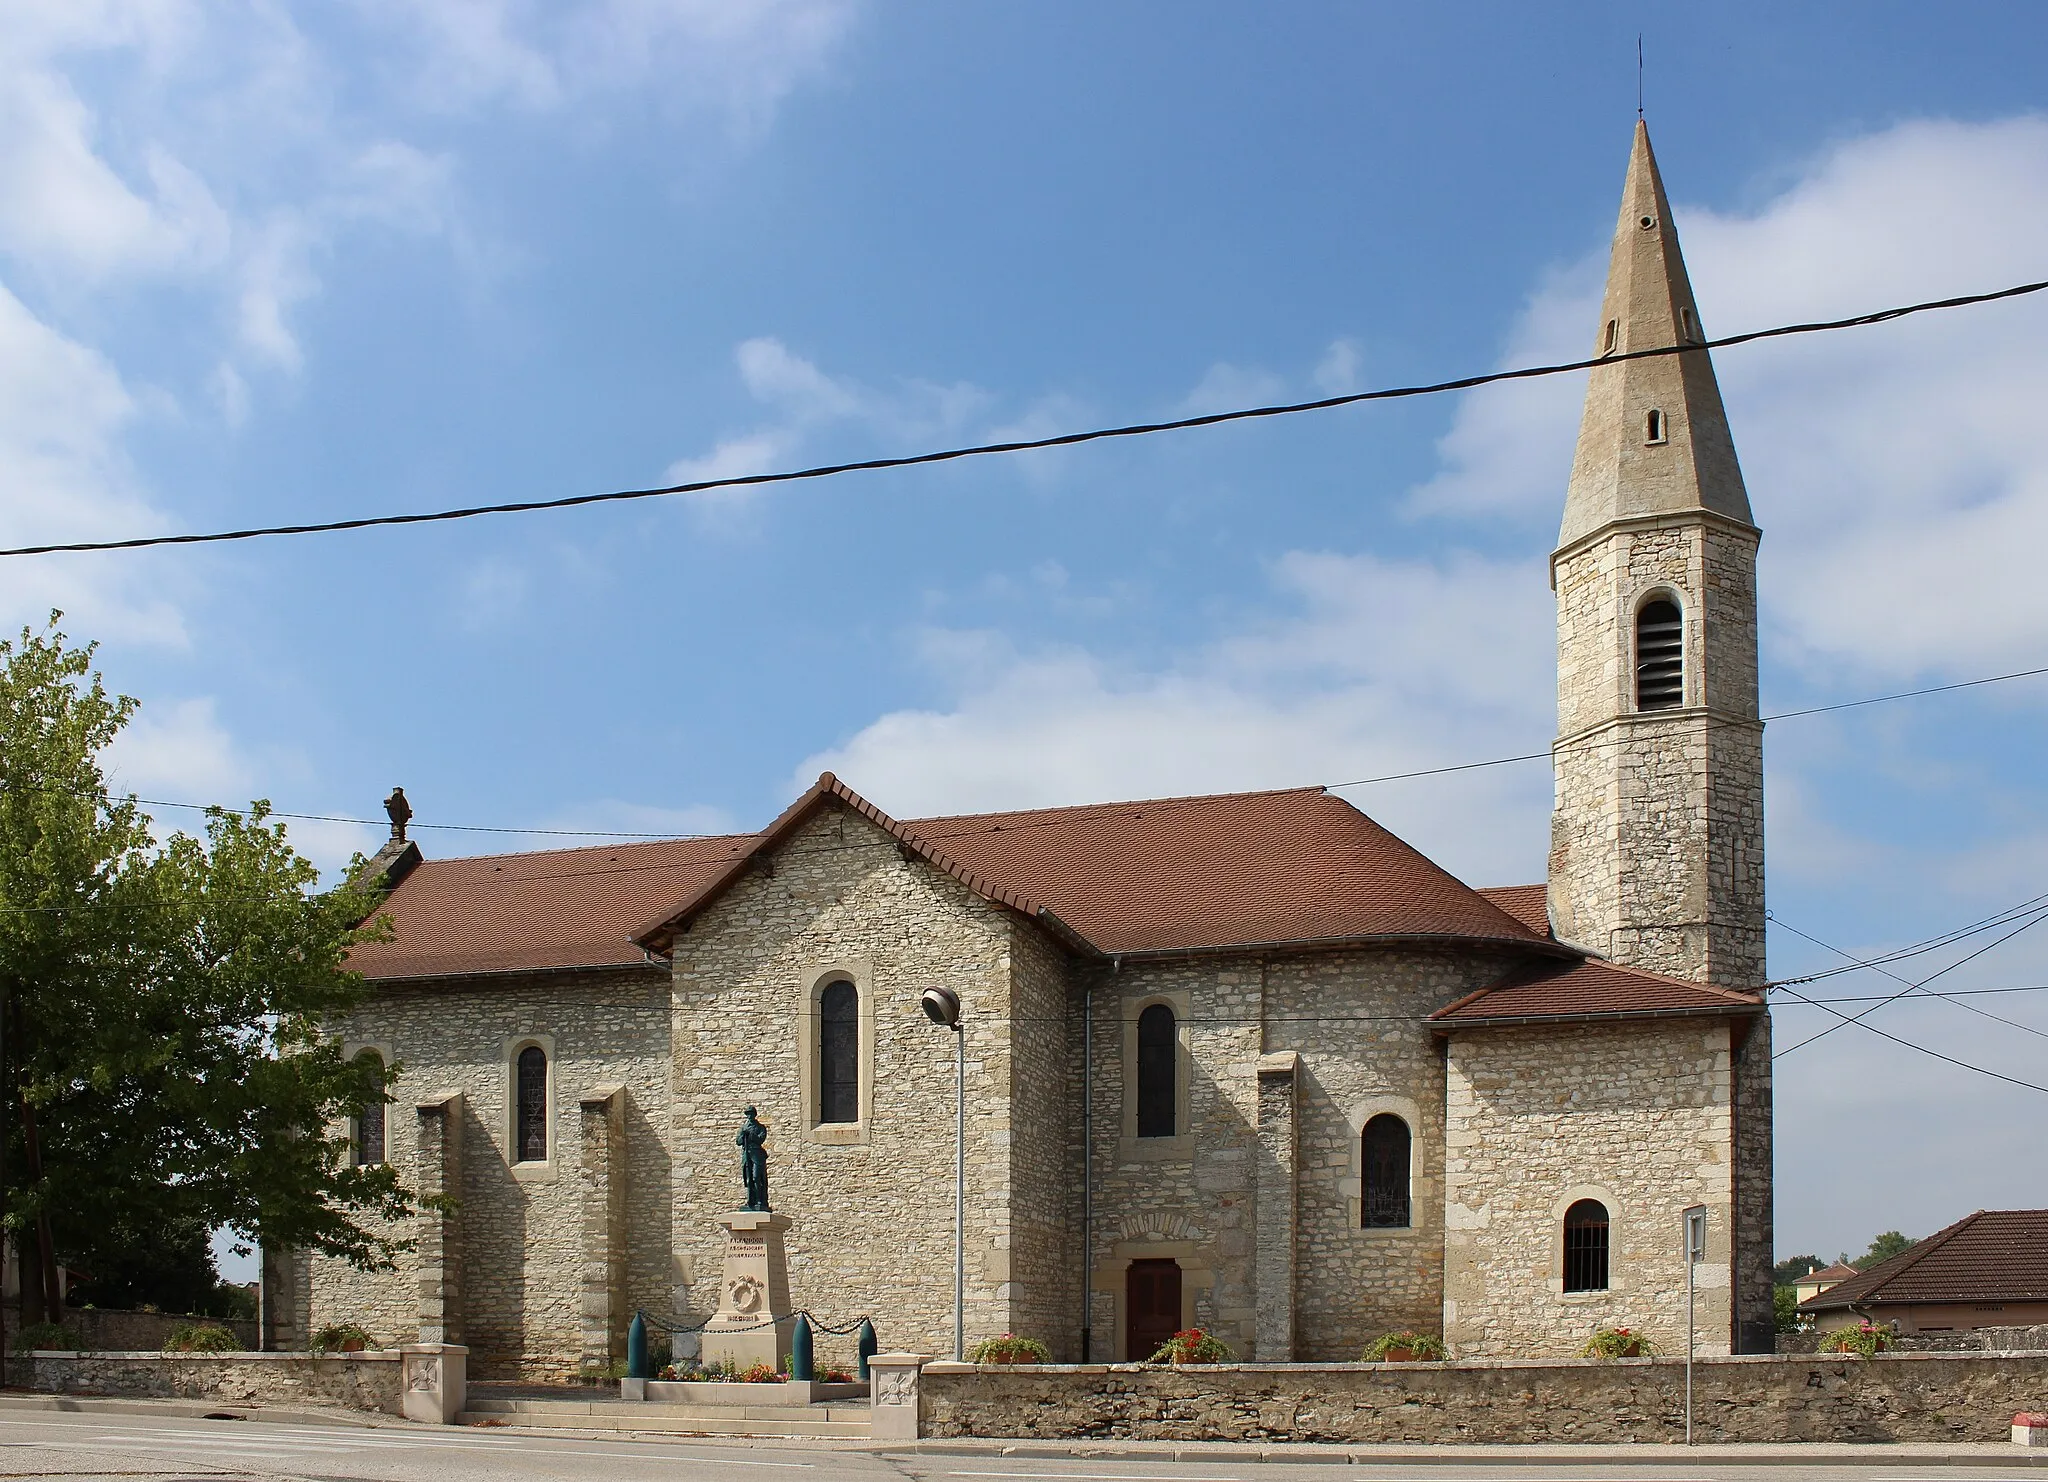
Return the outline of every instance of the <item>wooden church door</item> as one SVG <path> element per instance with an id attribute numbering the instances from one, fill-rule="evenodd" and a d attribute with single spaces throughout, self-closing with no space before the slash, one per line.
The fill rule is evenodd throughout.
<path id="1" fill-rule="evenodd" d="M 1175 1259 L 1143 1259 L 1131 1261 L 1127 1273 L 1126 1298 L 1127 1331 L 1126 1360 L 1143 1363 L 1180 1329 L 1182 1306 L 1182 1273 Z"/>

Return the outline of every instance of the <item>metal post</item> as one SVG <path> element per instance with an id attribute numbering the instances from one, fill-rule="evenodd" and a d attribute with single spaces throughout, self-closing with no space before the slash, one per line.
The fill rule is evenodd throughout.
<path id="1" fill-rule="evenodd" d="M 965 1061 L 963 1028 L 957 1023 L 952 1027 L 956 1037 L 956 1190 L 955 1331 L 954 1360 L 964 1362 L 964 1260 L 965 1150 Z"/>
<path id="2" fill-rule="evenodd" d="M 1695 1266 L 1706 1255 L 1707 1222 L 1708 1212 L 1705 1205 L 1687 1207 L 1682 1216 L 1683 1251 L 1686 1273 L 1685 1445 L 1694 1445 L 1695 1280 Z"/>
<path id="3" fill-rule="evenodd" d="M 1080 1362 L 1091 1363 L 1092 1330 L 1092 981 L 1084 984 L 1083 1005 L 1083 1032 L 1082 1121 L 1083 1155 Z"/>

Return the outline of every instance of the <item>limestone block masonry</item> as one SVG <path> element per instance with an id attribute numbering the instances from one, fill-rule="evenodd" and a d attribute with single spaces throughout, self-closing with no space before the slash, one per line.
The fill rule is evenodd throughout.
<path id="1" fill-rule="evenodd" d="M 702 1357 L 707 1366 L 729 1363 L 742 1371 L 760 1364 L 779 1369 L 790 1348 L 795 1323 L 790 1301 L 784 1236 L 793 1222 L 786 1216 L 764 1211 L 741 1210 L 722 1214 L 717 1221 L 727 1231 L 719 1288 L 719 1308 L 702 1334 Z"/>

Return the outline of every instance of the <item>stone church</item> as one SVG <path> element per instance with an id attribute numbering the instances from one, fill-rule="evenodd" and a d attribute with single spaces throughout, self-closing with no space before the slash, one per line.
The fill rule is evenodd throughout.
<path id="1" fill-rule="evenodd" d="M 717 1309 L 725 1212 L 741 1202 L 734 1133 L 749 1102 L 761 1108 L 795 1304 L 837 1324 L 871 1314 L 885 1348 L 949 1353 L 954 1322 L 954 1037 L 918 1011 L 928 986 L 959 994 L 966 1056 L 966 1334 L 1037 1336 L 1063 1361 L 1142 1358 L 1175 1329 L 1203 1326 L 1248 1360 L 1346 1360 L 1390 1330 L 1440 1332 L 1454 1357 L 1567 1356 L 1601 1325 L 1635 1328 L 1667 1352 L 1684 1348 L 1683 1211 L 1705 1207 L 1707 1255 L 1696 1271 L 1701 1352 L 1768 1351 L 1772 1341 L 1772 1139 L 1754 560 L 1759 540 L 1707 350 L 1626 359 L 1705 338 L 1646 132 L 1638 126 L 1611 258 L 1584 410 L 1556 553 L 1558 731 L 1548 880 L 1469 888 L 1341 799 L 1316 788 L 899 820 L 828 773 L 757 834 L 430 861 L 398 828 L 378 859 L 393 937 L 354 953 L 372 995 L 339 1032 L 349 1049 L 402 1066 L 393 1101 L 350 1129 L 358 1158 L 395 1161 L 418 1191 L 457 1196 L 408 1231 L 417 1248 L 386 1274 L 283 1252 L 267 1261 L 275 1342 L 331 1322 L 359 1321 L 379 1340 L 464 1342 L 480 1376 L 564 1374 L 616 1359 L 634 1310 L 700 1323 Z"/>

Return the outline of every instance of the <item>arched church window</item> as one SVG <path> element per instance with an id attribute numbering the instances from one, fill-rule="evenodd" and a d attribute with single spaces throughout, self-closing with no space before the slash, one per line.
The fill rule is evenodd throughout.
<path id="1" fill-rule="evenodd" d="M 1384 1112 L 1369 1119 L 1362 1133 L 1362 1226 L 1366 1228 L 1403 1228 L 1411 1225 L 1410 1178 L 1411 1132 L 1401 1117 Z"/>
<path id="2" fill-rule="evenodd" d="M 1599 1200 L 1583 1199 L 1572 1204 L 1565 1213 L 1563 1232 L 1563 1291 L 1568 1292 L 1604 1291 L 1609 1287 L 1610 1218 L 1607 1208 Z"/>
<path id="3" fill-rule="evenodd" d="M 853 1123 L 859 1120 L 858 990 L 852 982 L 841 979 L 826 986 L 819 998 L 819 1077 L 819 1123 Z"/>
<path id="4" fill-rule="evenodd" d="M 387 1162 L 385 1103 L 381 1098 L 365 1104 L 356 1116 L 355 1161 L 360 1167 Z M 355 1058 L 377 1076 L 380 1098 L 382 1093 L 384 1061 L 376 1051 L 365 1049 Z"/>
<path id="5" fill-rule="evenodd" d="M 1138 1019 L 1137 1046 L 1137 1137 L 1171 1137 L 1175 1135 L 1176 1021 L 1171 1007 L 1156 1003 L 1143 1010 Z"/>
<path id="6" fill-rule="evenodd" d="M 1656 445 L 1667 443 L 1668 438 L 1665 414 L 1659 409 L 1651 409 L 1646 413 L 1645 426 L 1645 444 Z"/>
<path id="7" fill-rule="evenodd" d="M 1679 607 L 1671 600 L 1660 598 L 1644 604 L 1636 616 L 1636 698 L 1638 710 L 1648 711 L 1679 707 L 1683 702 L 1683 621 Z"/>
<path id="8" fill-rule="evenodd" d="M 529 1045 L 520 1051 L 516 1064 L 516 1162 L 545 1162 L 548 1157 L 548 1064 L 546 1052 L 537 1045 Z"/>

